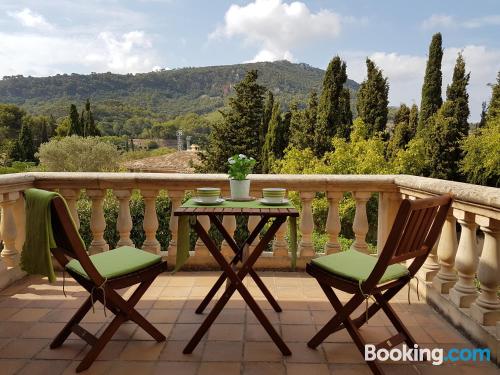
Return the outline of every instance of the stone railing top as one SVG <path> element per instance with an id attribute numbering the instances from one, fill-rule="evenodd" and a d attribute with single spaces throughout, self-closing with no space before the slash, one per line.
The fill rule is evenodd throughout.
<path id="1" fill-rule="evenodd" d="M 465 183 L 437 179 L 407 175 L 394 175 L 394 180 L 397 186 L 415 190 L 435 194 L 451 193 L 456 201 L 460 201 L 464 203 L 471 203 L 500 210 L 500 188 L 489 187 Z"/>
<path id="2" fill-rule="evenodd" d="M 257 190 L 274 185 L 297 191 L 344 191 L 397 192 L 401 189 L 431 194 L 453 193 L 456 201 L 465 204 L 477 205 L 495 211 L 500 214 L 500 189 L 464 183 L 407 175 L 298 175 L 274 174 L 262 175 L 248 175 L 252 182 L 252 190 Z M 118 188 L 130 189 L 134 188 L 151 189 L 187 190 L 209 185 L 220 187 L 225 190 L 229 189 L 227 174 L 126 173 L 52 172 L 29 172 L 25 173 L 0 175 L 0 193 L 16 190 L 21 190 L 31 186 L 43 188 L 103 189 Z"/>

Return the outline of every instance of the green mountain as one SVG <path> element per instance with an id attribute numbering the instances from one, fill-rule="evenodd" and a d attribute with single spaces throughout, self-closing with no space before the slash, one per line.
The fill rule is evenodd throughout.
<path id="1" fill-rule="evenodd" d="M 101 128 L 110 129 L 113 125 L 134 117 L 155 120 L 166 120 L 185 113 L 194 112 L 198 114 L 208 113 L 224 106 L 226 98 L 231 95 L 234 84 L 241 80 L 248 70 L 256 68 L 259 72 L 259 82 L 274 92 L 286 106 L 293 97 L 302 102 L 311 90 L 320 90 L 324 71 L 302 63 L 296 64 L 284 61 L 166 70 L 138 74 L 128 74 L 124 75 L 108 73 L 84 75 L 78 74 L 67 74 L 43 77 L 8 76 L 0 80 L 0 102 L 20 105 L 30 113 L 52 115 L 58 119 L 67 115 L 70 103 L 75 103 L 81 109 L 86 99 L 90 98 L 96 118 Z M 353 91 L 353 101 L 359 85 L 350 79 L 347 86 Z"/>

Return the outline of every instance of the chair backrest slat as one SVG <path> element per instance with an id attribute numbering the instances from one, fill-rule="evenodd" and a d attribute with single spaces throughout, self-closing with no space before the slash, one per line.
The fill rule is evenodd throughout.
<path id="1" fill-rule="evenodd" d="M 365 284 L 372 286 L 376 285 L 389 265 L 411 259 L 414 259 L 409 269 L 411 276 L 413 276 L 423 263 L 434 245 L 438 237 L 451 205 L 452 199 L 450 195 L 443 195 L 435 197 L 415 200 L 405 199 L 401 204 L 383 250 L 380 254 L 379 259 L 374 269 Z"/>
<path id="2" fill-rule="evenodd" d="M 55 197 L 51 203 L 51 219 L 54 239 L 58 247 L 52 251 L 60 263 L 63 253 L 72 258 L 77 259 L 91 280 L 96 284 L 101 285 L 104 279 L 94 266 L 72 222 L 72 218 L 62 197 Z M 67 263 L 67 258 L 63 263 Z"/>

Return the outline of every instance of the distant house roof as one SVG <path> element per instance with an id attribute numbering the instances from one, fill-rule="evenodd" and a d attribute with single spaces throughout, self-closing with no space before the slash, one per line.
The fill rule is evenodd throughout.
<path id="1" fill-rule="evenodd" d="M 169 154 L 141 159 L 126 162 L 122 164 L 122 166 L 133 172 L 152 172 L 175 173 L 193 173 L 194 171 L 193 165 L 199 164 L 200 160 L 197 152 L 192 149 L 188 151 L 179 151 Z"/>

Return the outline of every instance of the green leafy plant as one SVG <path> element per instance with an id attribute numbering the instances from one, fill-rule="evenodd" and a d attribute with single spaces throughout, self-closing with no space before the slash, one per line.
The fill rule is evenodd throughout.
<path id="1" fill-rule="evenodd" d="M 236 180 L 246 180 L 247 175 L 251 173 L 256 163 L 255 159 L 252 157 L 248 157 L 242 154 L 232 156 L 228 159 L 229 169 L 228 173 L 230 178 Z"/>

